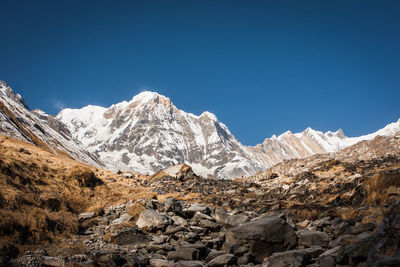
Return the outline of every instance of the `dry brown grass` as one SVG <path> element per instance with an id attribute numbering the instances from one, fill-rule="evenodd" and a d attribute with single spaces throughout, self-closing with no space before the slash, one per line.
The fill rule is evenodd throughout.
<path id="1" fill-rule="evenodd" d="M 393 172 L 383 172 L 376 174 L 366 182 L 365 186 L 368 196 L 365 200 L 364 204 L 369 205 L 374 205 L 381 206 L 387 203 L 390 199 L 390 195 L 400 195 L 400 170 L 397 170 Z"/>
<path id="2" fill-rule="evenodd" d="M 127 209 L 127 213 L 133 217 L 132 221 L 135 222 L 136 222 L 139 217 L 140 213 L 146 209 L 141 203 L 137 202 L 133 203 L 135 204 L 129 206 Z"/>
<path id="3" fill-rule="evenodd" d="M 63 153 L 55 154 L 42 148 L 0 135 L 0 247 L 4 245 L 14 245 L 22 251 L 29 247 L 48 244 L 57 239 L 73 235 L 78 231 L 78 214 L 87 211 L 94 211 L 100 215 L 106 206 L 121 204 L 131 200 L 142 198 L 157 198 L 156 194 L 148 189 L 133 186 L 130 180 L 119 176 L 109 171 L 98 169 L 75 161 Z M 108 181 L 106 177 L 112 178 L 114 182 Z"/>

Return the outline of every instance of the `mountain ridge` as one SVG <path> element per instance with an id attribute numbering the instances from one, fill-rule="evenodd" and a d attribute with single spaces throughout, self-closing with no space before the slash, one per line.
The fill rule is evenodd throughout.
<path id="1" fill-rule="evenodd" d="M 309 157 L 313 155 L 336 152 L 364 140 L 370 140 L 379 135 L 393 135 L 400 130 L 400 119 L 373 133 L 355 137 L 346 137 L 343 130 L 321 132 L 308 127 L 303 132 L 295 133 L 287 131 L 278 136 L 275 135 L 254 146 L 245 146 L 231 133 L 226 125 L 218 120 L 217 116 L 207 110 L 198 115 L 178 109 L 173 103 L 170 98 L 155 92 L 145 91 L 133 96 L 131 100 L 114 104 L 109 107 L 89 105 L 79 109 L 63 109 L 56 117 L 37 109 L 31 110 L 20 94 L 16 94 L 4 82 L 0 82 L 0 121 L 1 119 L 0 132 L 9 136 L 33 143 L 51 150 L 60 150 L 75 158 L 96 166 L 103 165 L 112 170 L 128 170 L 148 174 L 157 172 L 167 167 L 178 164 L 189 164 L 197 174 L 205 177 L 232 178 L 251 175 L 288 159 Z"/>
<path id="2" fill-rule="evenodd" d="M 270 138 L 266 138 L 263 143 L 252 146 L 245 146 L 233 136 L 226 125 L 219 121 L 215 115 L 207 111 L 197 115 L 180 110 L 172 103 L 171 99 L 155 92 L 145 91 L 133 97 L 129 102 L 125 101 L 112 105 L 108 108 L 96 106 L 87 106 L 80 109 L 64 109 L 56 116 L 67 125 L 72 133 L 88 147 L 101 145 L 102 139 L 109 137 L 118 142 L 118 136 L 112 135 L 117 129 L 118 122 L 126 121 L 128 115 L 133 117 L 131 123 L 133 132 L 137 134 L 141 132 L 134 128 L 141 118 L 145 117 L 148 123 L 161 123 L 164 132 L 159 129 L 155 129 L 161 136 L 174 128 L 174 124 L 186 124 L 183 120 L 195 120 L 196 122 L 183 130 L 174 133 L 166 139 L 171 139 L 177 135 L 181 137 L 169 149 L 180 155 L 173 157 L 171 161 L 156 159 L 158 166 L 150 166 L 147 162 L 147 167 L 134 166 L 133 170 L 140 171 L 151 171 L 156 172 L 171 165 L 184 163 L 192 166 L 196 173 L 205 176 L 210 175 L 222 178 L 231 178 L 250 175 L 287 159 L 307 157 L 316 154 L 335 152 L 363 140 L 369 140 L 378 135 L 388 135 L 400 130 L 400 120 L 374 133 L 356 137 L 346 137 L 342 129 L 335 131 L 320 132 L 308 127 L 303 132 L 295 133 L 288 131 L 278 136 L 274 135 Z M 98 128 L 98 122 L 94 122 L 92 117 L 87 121 L 78 117 L 86 117 L 85 112 L 89 108 L 103 114 L 104 120 L 99 113 L 97 119 L 102 127 L 108 127 L 111 137 L 108 133 L 97 134 L 97 140 L 88 140 L 87 135 L 92 133 L 93 129 Z M 96 153 L 101 158 L 112 156 L 117 156 L 121 160 L 127 160 L 135 156 L 132 148 L 129 154 L 119 153 L 118 149 L 106 152 L 92 148 L 91 152 Z M 202 150 L 201 158 L 192 159 L 188 156 L 191 152 L 184 140 L 185 135 L 194 135 L 194 145 Z M 225 155 L 219 155 L 215 148 L 207 148 L 209 141 L 218 143 L 219 148 L 234 146 L 234 153 L 226 160 L 221 160 Z M 215 129 L 208 133 L 213 135 L 206 139 L 198 120 L 214 125 Z M 151 151 L 143 149 L 143 155 L 149 155 L 155 157 L 158 148 L 154 147 Z M 132 169 L 128 164 L 117 164 L 119 168 Z M 154 141 L 148 140 L 143 145 L 151 145 L 155 146 Z M 115 169 L 115 163 L 110 162 L 105 164 Z M 217 161 L 212 164 L 205 162 L 210 159 Z M 114 119 L 113 123 L 105 122 L 110 119 Z M 119 130 L 123 129 L 119 124 Z M 83 129 L 78 125 L 84 125 Z M 140 145 L 140 141 L 135 144 Z"/>

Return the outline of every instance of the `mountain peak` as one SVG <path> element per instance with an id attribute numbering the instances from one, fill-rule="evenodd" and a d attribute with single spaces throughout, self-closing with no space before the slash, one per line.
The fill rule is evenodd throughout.
<path id="1" fill-rule="evenodd" d="M 132 102 L 140 101 L 141 102 L 146 102 L 159 98 L 163 98 L 167 99 L 168 97 L 161 95 L 156 92 L 150 91 L 143 91 L 136 95 L 132 98 Z"/>
<path id="2" fill-rule="evenodd" d="M 200 116 L 201 117 L 207 117 L 211 119 L 212 120 L 217 121 L 217 119 L 216 115 L 208 111 L 203 112 Z"/>

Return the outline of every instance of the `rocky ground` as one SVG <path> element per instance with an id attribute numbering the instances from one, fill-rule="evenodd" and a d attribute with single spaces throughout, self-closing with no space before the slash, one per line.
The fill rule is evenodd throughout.
<path id="1" fill-rule="evenodd" d="M 289 161 L 247 179 L 227 180 L 207 179 L 196 176 L 189 166 L 182 165 L 177 173 L 162 171 L 151 177 L 136 176 L 130 177 L 130 184 L 143 188 L 154 193 L 120 205 L 107 207 L 99 212 L 88 212 L 79 214 L 79 229 L 77 234 L 31 251 L 11 261 L 13 266 L 328 266 L 400 266 L 400 173 L 399 138 L 391 137 L 376 140 L 359 146 L 359 153 L 347 153 L 347 157 L 336 155 L 328 155 L 302 160 Z"/>

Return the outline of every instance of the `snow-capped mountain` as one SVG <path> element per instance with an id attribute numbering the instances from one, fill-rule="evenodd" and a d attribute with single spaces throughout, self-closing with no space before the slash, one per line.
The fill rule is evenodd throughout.
<path id="1" fill-rule="evenodd" d="M 56 153 L 63 152 L 78 160 L 82 161 L 95 166 L 102 166 L 99 160 L 87 151 L 80 142 L 73 138 L 65 125 L 53 116 L 39 110 L 30 111 L 28 106 L 20 95 L 13 92 L 11 88 L 7 86 L 5 82 L 0 81 L 0 133 L 23 141 L 31 143 Z"/>
<path id="2" fill-rule="evenodd" d="M 249 148 L 253 153 L 255 160 L 264 164 L 268 167 L 281 162 L 286 159 L 303 158 L 316 154 L 336 152 L 364 140 L 370 140 L 379 135 L 384 136 L 389 136 L 400 132 L 400 119 L 396 122 L 392 123 L 373 133 L 357 137 L 346 137 L 341 129 L 335 132 L 329 131 L 325 133 L 308 128 L 302 132 L 293 134 L 292 132 L 288 131 L 277 137 L 275 135 L 270 138 L 265 139 L 263 143 Z"/>
<path id="3" fill-rule="evenodd" d="M 73 136 L 82 142 L 90 152 L 95 153 L 108 168 L 115 170 L 128 169 L 144 173 L 155 172 L 175 164 L 186 163 L 190 165 L 197 174 L 205 176 L 210 175 L 229 178 L 252 174 L 264 167 L 253 159 L 252 153 L 233 136 L 225 125 L 217 120 L 216 116 L 208 112 L 204 112 L 199 116 L 179 110 L 168 98 L 153 92 L 142 92 L 129 101 L 113 105 L 108 108 L 96 106 L 88 106 L 81 109 L 64 109 L 55 117 L 67 125 Z"/>
<path id="4" fill-rule="evenodd" d="M 210 175 L 222 178 L 231 178 L 250 175 L 287 159 L 307 157 L 316 154 L 334 152 L 350 146 L 360 141 L 373 139 L 376 135 L 393 135 L 400 132 L 400 120 L 390 124 L 374 133 L 358 137 L 346 137 L 342 130 L 324 133 L 308 128 L 300 133 L 286 132 L 278 137 L 274 136 L 255 146 L 244 146 L 234 137 L 223 123 L 219 122 L 214 114 L 205 112 L 198 116 L 178 109 L 169 98 L 153 92 L 142 92 L 131 99 L 114 105 L 108 108 L 90 105 L 80 109 L 64 109 L 55 117 L 39 110 L 30 111 L 20 94 L 15 94 L 5 83 L 0 81 L 0 133 L 37 145 L 56 152 L 65 152 L 74 158 L 96 166 L 105 166 L 112 170 L 129 170 L 144 173 L 153 173 L 170 166 L 185 163 L 191 166 L 198 175 L 206 176 Z"/>
<path id="5" fill-rule="evenodd" d="M 287 159 L 307 157 L 316 154 L 337 151 L 363 140 L 371 139 L 377 135 L 388 135 L 400 130 L 400 121 L 389 125 L 375 133 L 365 136 L 350 138 L 346 137 L 342 130 L 324 133 L 308 128 L 304 132 L 294 134 L 289 131 L 277 137 L 268 138 L 261 144 L 251 147 L 244 146 L 233 136 L 225 125 L 217 120 L 215 115 L 205 112 L 199 116 L 179 110 L 168 98 L 153 92 L 142 92 L 128 102 L 124 101 L 107 108 L 96 106 L 88 106 L 81 109 L 64 109 L 55 117 L 67 125 L 73 136 L 82 142 L 89 151 L 97 155 L 108 168 L 115 170 L 131 170 L 146 173 L 152 173 L 173 165 L 184 163 L 189 164 L 197 174 L 204 176 L 211 175 L 222 178 L 231 178 L 249 175 Z"/>

